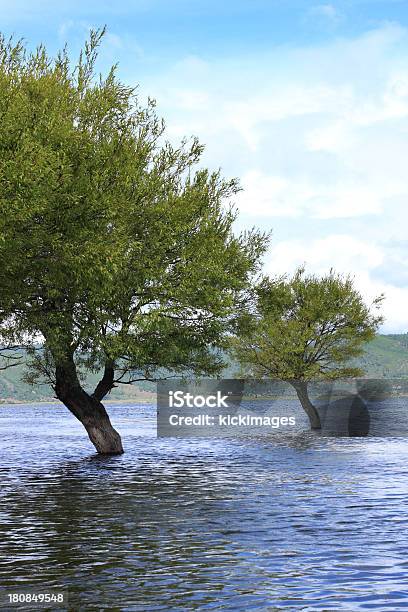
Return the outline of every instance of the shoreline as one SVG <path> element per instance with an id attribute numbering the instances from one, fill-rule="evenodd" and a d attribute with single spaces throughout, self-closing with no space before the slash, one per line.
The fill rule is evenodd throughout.
<path id="1" fill-rule="evenodd" d="M 40 404 L 41 405 L 59 405 L 63 406 L 64 404 L 58 400 L 10 400 L 12 401 L 4 400 L 0 400 L 0 408 L 3 406 Z M 138 398 L 111 400 L 104 402 L 105 405 L 114 404 L 144 403 L 149 404 L 153 404 L 157 401 L 155 397 L 150 397 L 148 398 Z"/>

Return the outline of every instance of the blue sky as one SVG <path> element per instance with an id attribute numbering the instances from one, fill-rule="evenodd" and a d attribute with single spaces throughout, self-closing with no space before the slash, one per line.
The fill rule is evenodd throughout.
<path id="1" fill-rule="evenodd" d="M 24 37 L 31 46 L 43 41 L 52 52 L 67 42 L 75 55 L 91 27 L 108 25 L 108 34 L 101 52 L 101 69 L 117 61 L 121 77 L 130 84 L 140 83 L 141 95 L 156 97 L 159 111 L 167 121 L 169 139 L 176 142 L 183 136 L 197 135 L 206 146 L 204 162 L 212 168 L 221 167 L 227 176 L 239 176 L 244 190 L 235 203 L 240 211 L 239 228 L 256 225 L 274 232 L 264 269 L 272 274 L 293 270 L 305 261 L 310 269 L 321 274 L 331 268 L 355 274 L 356 283 L 368 300 L 383 291 L 386 295 L 384 332 L 408 332 L 408 95 L 408 6 L 406 0 L 339 0 L 335 2 L 306 2 L 302 0 L 239 0 L 219 2 L 212 0 L 137 0 L 126 2 L 0 0 L 1 31 Z"/>

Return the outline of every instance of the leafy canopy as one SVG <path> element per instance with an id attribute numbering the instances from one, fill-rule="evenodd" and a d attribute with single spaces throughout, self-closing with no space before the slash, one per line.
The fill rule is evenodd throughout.
<path id="1" fill-rule="evenodd" d="M 214 349 L 223 345 L 244 300 L 247 289 L 266 247 L 266 237 L 254 230 L 239 236 L 233 235 L 234 209 L 227 203 L 239 190 L 236 180 L 224 180 L 218 172 L 210 172 L 199 165 L 203 148 L 196 139 L 182 141 L 177 148 L 165 140 L 165 126 L 156 113 L 153 99 L 142 105 L 135 89 L 120 83 L 114 66 L 106 76 L 95 77 L 98 46 L 105 31 L 92 32 L 76 65 L 72 65 L 65 49 L 53 60 L 42 46 L 30 54 L 21 43 L 0 39 L 0 314 L 2 341 L 32 346 L 45 341 L 46 355 L 35 361 L 37 369 L 49 373 L 56 364 L 74 355 L 89 368 L 97 368 L 108 362 L 124 375 L 137 369 L 148 377 L 159 367 L 209 373 L 221 366 Z"/>
<path id="2" fill-rule="evenodd" d="M 307 275 L 304 268 L 299 268 L 292 277 L 284 276 L 276 279 L 264 278 L 257 287 L 251 313 L 246 315 L 243 335 L 233 343 L 233 350 L 240 363 L 257 377 L 274 377 L 284 380 L 297 380 L 328 379 L 362 375 L 361 369 L 348 366 L 349 361 L 363 352 L 363 345 L 374 338 L 377 329 L 382 320 L 378 311 L 384 296 L 377 297 L 370 307 L 366 306 L 360 293 L 355 289 L 353 281 L 350 277 L 344 277 L 332 271 L 321 278 L 314 275 Z"/>

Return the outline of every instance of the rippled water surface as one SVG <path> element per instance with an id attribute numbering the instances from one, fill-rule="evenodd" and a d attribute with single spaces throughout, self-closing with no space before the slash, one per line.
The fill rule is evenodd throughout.
<path id="1" fill-rule="evenodd" d="M 215 439 L 156 439 L 154 406 L 110 405 L 111 420 L 123 435 L 126 453 L 121 457 L 97 458 L 81 426 L 62 406 L 0 406 L 0 586 L 7 589 L 62 588 L 69 592 L 69 610 L 168 610 L 398 610 L 408 608 L 408 441 L 401 439 L 323 439 L 304 432 L 291 438 L 268 437 Z"/>

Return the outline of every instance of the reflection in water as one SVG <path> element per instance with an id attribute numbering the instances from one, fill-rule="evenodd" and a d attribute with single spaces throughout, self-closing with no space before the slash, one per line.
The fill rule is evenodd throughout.
<path id="1" fill-rule="evenodd" d="M 403 399 L 393 396 L 392 387 L 387 380 L 379 379 L 358 379 L 354 381 L 355 387 L 354 393 L 340 388 L 336 388 L 336 381 L 330 381 L 325 384 L 326 392 L 316 397 L 314 401 L 319 411 L 321 418 L 323 435 L 349 436 L 354 437 L 372 435 L 382 436 L 397 435 L 408 435 L 408 420 Z M 371 410 L 375 413 L 377 427 L 371 429 Z M 380 410 L 386 402 L 391 411 Z"/>
<path id="2" fill-rule="evenodd" d="M 320 437 L 305 431 L 293 437 L 265 436 L 235 439 L 155 439 L 155 409 L 144 406 L 111 406 L 112 420 L 125 435 L 126 455 L 108 458 L 93 457 L 80 425 L 57 406 L 0 407 L 1 462 L 0 525 L 0 587 L 12 588 L 33 587 L 63 588 L 69 591 L 71 610 L 277 610 L 284 609 L 321 610 L 402 609 L 408 602 L 405 580 L 408 562 L 406 441 L 369 438 L 341 439 Z"/>

